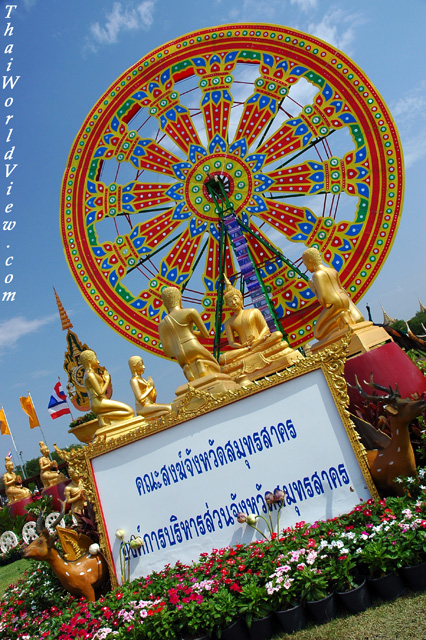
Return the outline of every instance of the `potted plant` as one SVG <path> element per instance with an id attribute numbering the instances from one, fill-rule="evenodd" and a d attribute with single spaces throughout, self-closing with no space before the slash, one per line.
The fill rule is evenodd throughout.
<path id="1" fill-rule="evenodd" d="M 416 517 L 409 508 L 403 511 L 404 519 L 398 524 L 401 530 L 401 534 L 399 542 L 399 553 L 401 560 L 401 565 L 400 572 L 405 582 L 410 589 L 417 590 L 426 589 L 426 520 Z"/>
<path id="2" fill-rule="evenodd" d="M 192 639 L 215 635 L 220 638 L 224 629 L 225 629 L 238 618 L 239 613 L 235 597 L 229 591 L 225 586 L 220 586 L 217 590 L 209 595 L 205 594 L 202 599 L 196 600 L 192 600 L 182 605 L 182 611 L 184 618 L 184 627 L 182 635 L 186 639 Z"/>
<path id="3" fill-rule="evenodd" d="M 396 525 L 388 524 L 384 527 L 374 532 L 374 536 L 369 539 L 364 546 L 360 554 L 359 559 L 366 566 L 368 573 L 367 579 L 370 585 L 379 597 L 386 600 L 391 600 L 400 596 L 405 590 L 404 584 L 400 576 L 397 572 L 401 567 L 403 562 L 400 553 L 400 547 L 398 543 L 399 532 Z"/>
<path id="4" fill-rule="evenodd" d="M 319 563 L 311 565 L 303 563 L 299 564 L 298 572 L 295 574 L 296 582 L 301 598 L 304 603 L 309 614 L 314 621 L 318 623 L 322 623 L 333 619 L 337 612 L 336 600 L 334 595 L 333 584 L 330 578 L 327 566 Z"/>
<path id="5" fill-rule="evenodd" d="M 283 564 L 279 564 L 273 574 L 269 575 L 269 580 L 265 586 L 267 592 L 269 596 L 275 615 L 283 630 L 287 633 L 292 633 L 303 628 L 306 624 L 306 614 L 297 589 L 297 582 L 292 575 L 292 567 L 286 562 Z"/>
<path id="6" fill-rule="evenodd" d="M 240 609 L 241 614 L 244 615 L 249 631 L 250 638 L 254 640 L 268 640 L 273 634 L 275 630 L 274 618 L 272 614 L 274 604 L 267 592 L 265 586 L 257 583 L 253 580 L 244 585 L 239 595 Z"/>

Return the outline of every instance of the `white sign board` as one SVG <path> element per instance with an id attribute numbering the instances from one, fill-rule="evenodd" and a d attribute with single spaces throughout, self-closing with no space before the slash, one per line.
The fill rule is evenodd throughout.
<path id="1" fill-rule="evenodd" d="M 198 559 L 200 553 L 238 543 L 247 543 L 262 536 L 251 528 L 236 521 L 237 512 L 267 515 L 264 493 L 279 487 L 286 492 L 285 508 L 280 513 L 280 527 L 294 526 L 297 522 L 332 518 L 350 510 L 360 501 L 371 497 L 366 482 L 322 370 L 318 369 L 180 424 L 92 458 L 91 465 L 108 543 L 118 579 L 120 575 L 119 540 L 114 536 L 117 529 L 125 529 L 127 541 L 133 533 L 144 538 L 144 547 L 131 557 L 131 580 L 179 561 L 187 563 Z M 259 518 L 258 525 L 262 530 L 266 524 Z"/>

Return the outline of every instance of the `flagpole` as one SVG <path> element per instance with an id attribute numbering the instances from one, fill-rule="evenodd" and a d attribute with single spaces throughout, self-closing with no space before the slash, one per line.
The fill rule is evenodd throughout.
<path id="1" fill-rule="evenodd" d="M 66 399 L 67 405 L 69 409 L 72 419 L 73 422 L 75 419 L 72 412 L 71 408 L 68 401 L 68 396 L 69 395 L 65 394 L 66 395 Z M 62 388 L 62 385 L 61 380 L 59 375 L 58 377 L 58 381 L 60 382 Z"/>
<path id="2" fill-rule="evenodd" d="M 18 462 L 19 460 L 19 456 L 17 448 L 12 434 L 10 426 L 7 420 L 8 419 L 6 419 L 10 437 L 11 437 L 12 443 L 16 453 L 16 458 Z M 25 472 L 22 466 L 22 470 L 25 480 L 26 478 Z M 5 416 L 3 405 L 1 405 L 1 408 Z"/>
<path id="3" fill-rule="evenodd" d="M 39 421 L 39 425 L 38 425 L 41 431 L 43 438 L 43 439 L 47 446 L 48 446 L 47 440 L 45 435 L 40 424 L 37 413 L 35 411 L 37 418 L 38 423 Z M 32 399 L 30 392 L 28 390 L 28 395 L 34 408 L 34 412 L 35 410 L 35 406 Z M 49 449 L 49 456 L 52 461 L 52 457 Z"/>

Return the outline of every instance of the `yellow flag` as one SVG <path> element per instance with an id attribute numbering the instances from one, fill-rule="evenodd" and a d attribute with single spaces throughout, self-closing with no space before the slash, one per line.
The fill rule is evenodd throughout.
<path id="1" fill-rule="evenodd" d="M 28 415 L 29 419 L 29 424 L 31 429 L 35 427 L 40 426 L 35 409 L 32 402 L 30 394 L 28 397 L 20 397 L 21 406 L 24 412 Z"/>
<path id="2" fill-rule="evenodd" d="M 8 423 L 5 414 L 3 407 L 0 410 L 0 432 L 3 436 L 4 435 L 10 434 L 10 431 Z"/>

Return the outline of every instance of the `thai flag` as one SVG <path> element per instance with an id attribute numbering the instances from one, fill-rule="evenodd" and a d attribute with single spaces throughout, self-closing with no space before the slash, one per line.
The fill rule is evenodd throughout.
<path id="1" fill-rule="evenodd" d="M 55 386 L 53 395 L 51 395 L 48 407 L 49 414 L 50 414 L 53 420 L 61 416 L 66 414 L 71 413 L 67 403 L 65 392 L 64 392 L 60 382 L 58 381 Z"/>
<path id="2" fill-rule="evenodd" d="M 10 449 L 6 457 L 10 459 L 12 459 L 12 452 Z"/>

